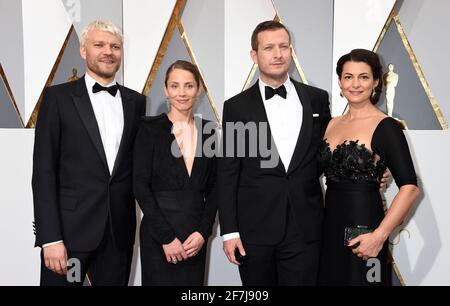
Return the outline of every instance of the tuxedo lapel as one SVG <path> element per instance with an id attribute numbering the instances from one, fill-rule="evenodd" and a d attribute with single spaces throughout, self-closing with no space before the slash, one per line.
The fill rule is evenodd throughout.
<path id="1" fill-rule="evenodd" d="M 128 144 L 130 137 L 131 127 L 132 127 L 135 110 L 135 105 L 131 97 L 127 95 L 126 91 L 123 86 L 119 85 L 119 91 L 121 95 L 123 109 L 124 121 L 124 126 L 118 152 L 115 161 L 111 177 L 112 178 L 115 174 L 122 158 L 124 151 Z"/>
<path id="2" fill-rule="evenodd" d="M 307 151 L 311 141 L 313 121 L 312 116 L 312 111 L 311 100 L 308 94 L 302 89 L 300 84 L 294 80 L 291 79 L 294 85 L 297 92 L 303 108 L 302 124 L 301 129 L 299 134 L 294 152 L 289 166 L 288 174 L 295 170 L 298 167 Z"/>
<path id="3" fill-rule="evenodd" d="M 77 82 L 76 89 L 75 93 L 72 94 L 72 98 L 76 108 L 81 118 L 83 123 L 86 128 L 94 146 L 96 149 L 105 167 L 105 171 L 109 174 L 108 166 L 104 149 L 97 121 L 96 120 L 94 111 L 87 90 L 84 78 L 84 76 L 75 82 Z"/>
<path id="4" fill-rule="evenodd" d="M 279 161 L 277 165 L 276 169 L 284 173 L 286 173 L 285 167 L 281 159 L 277 148 L 274 140 L 271 133 L 271 130 L 264 104 L 259 87 L 259 82 L 256 82 L 249 90 L 251 107 L 250 110 L 252 113 L 250 117 L 257 125 L 262 122 L 267 124 L 267 140 L 271 142 L 266 144 L 270 146 L 270 151 L 277 154 Z M 258 125 L 258 136 L 259 138 L 260 128 Z M 258 146 L 260 142 L 258 138 Z"/>

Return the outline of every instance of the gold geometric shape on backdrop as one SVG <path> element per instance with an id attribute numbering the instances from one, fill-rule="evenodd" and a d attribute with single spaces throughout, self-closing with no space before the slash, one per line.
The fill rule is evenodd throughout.
<path id="1" fill-rule="evenodd" d="M 413 63 L 416 70 L 416 73 L 419 75 L 418 69 L 423 74 L 422 70 L 419 65 L 416 57 L 406 36 L 405 32 L 402 27 L 398 18 L 398 15 L 395 9 L 397 2 L 396 0 L 393 6 L 390 14 L 386 21 L 374 47 L 372 51 L 376 53 L 382 42 L 392 21 L 398 20 L 395 23 L 403 43 L 408 53 L 409 57 Z M 397 277 L 399 281 L 401 286 L 406 286 L 406 283 L 396 263 L 391 251 L 389 249 L 389 255 L 391 262 L 392 269 Z M 418 77 L 421 81 L 425 88 L 422 78 Z M 426 87 L 430 88 L 427 82 Z M 428 96 L 428 91 L 425 89 L 425 90 Z M 426 83 L 425 77 L 423 79 Z M 385 207 L 387 210 L 386 202 Z M 417 66 L 414 64 L 417 63 Z"/>
<path id="2" fill-rule="evenodd" d="M 186 0 L 177 0 L 167 27 L 162 40 L 156 56 L 148 76 L 142 94 L 147 95 L 153 83 L 157 73 L 165 55 L 170 42 L 175 31 L 177 28 L 179 33 L 193 64 L 197 67 L 200 74 L 200 80 L 204 91 L 216 119 L 220 126 L 221 124 L 221 119 L 214 101 L 211 95 L 204 76 L 195 55 L 181 21 L 181 15 L 186 4 Z"/>
<path id="3" fill-rule="evenodd" d="M 142 92 L 144 95 L 148 95 L 148 93 L 153 83 L 165 55 L 168 47 L 178 23 L 180 23 L 181 18 L 181 14 L 186 4 L 186 0 L 177 0 L 175 5 L 167 27 L 158 50 L 151 68 L 146 81 Z"/>
<path id="4" fill-rule="evenodd" d="M 69 30 L 65 40 L 62 46 L 55 62 L 48 78 L 41 93 L 32 113 L 26 126 L 26 128 L 34 128 L 36 124 L 37 119 L 39 110 L 42 100 L 45 89 L 51 85 L 55 76 L 58 67 L 60 63 L 67 46 L 70 37 L 74 29 L 74 26 L 72 25 Z"/>
<path id="5" fill-rule="evenodd" d="M 392 22 L 394 22 L 403 44 L 412 63 L 418 78 L 423 86 L 424 91 L 428 98 L 429 102 L 438 121 L 440 125 L 443 130 L 448 130 L 448 125 L 443 115 L 438 103 L 433 94 L 431 88 L 419 63 L 407 36 L 401 24 L 397 13 L 394 6 L 385 24 L 373 49 L 374 52 L 377 52 L 386 34 L 388 29 Z"/>
<path id="6" fill-rule="evenodd" d="M 377 52 L 392 22 L 394 22 L 399 35 L 405 48 L 409 58 L 422 85 L 438 121 L 443 130 L 448 129 L 448 126 L 437 102 L 426 79 L 422 69 L 413 50 L 405 31 L 399 20 L 398 14 L 395 8 L 397 3 L 397 0 L 383 28 L 373 49 L 374 52 Z M 407 285 L 392 255 L 391 251 L 389 251 L 389 255 L 391 258 L 391 262 L 392 268 L 402 287 Z M 401 241 L 396 241 L 394 237 L 394 241 L 389 243 L 396 246 Z M 406 229 L 401 229 L 399 234 L 403 231 L 407 232 L 407 233 L 410 238 L 410 232 Z"/>

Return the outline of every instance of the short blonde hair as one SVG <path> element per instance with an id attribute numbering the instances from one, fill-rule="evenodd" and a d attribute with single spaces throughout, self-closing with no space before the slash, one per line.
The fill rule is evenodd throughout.
<path id="1" fill-rule="evenodd" d="M 96 29 L 99 30 L 111 33 L 119 38 L 121 42 L 122 45 L 123 43 L 123 37 L 121 29 L 118 27 L 112 22 L 108 20 L 95 20 L 86 26 L 83 30 L 80 36 L 80 45 L 84 47 L 87 41 L 89 31 Z"/>

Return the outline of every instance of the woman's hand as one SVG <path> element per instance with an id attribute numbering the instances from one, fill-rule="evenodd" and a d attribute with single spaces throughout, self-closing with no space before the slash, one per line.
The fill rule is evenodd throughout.
<path id="1" fill-rule="evenodd" d="M 189 258 L 194 256 L 199 252 L 203 245 L 205 241 L 205 240 L 202 235 L 198 232 L 194 232 L 184 241 L 183 246 Z"/>
<path id="2" fill-rule="evenodd" d="M 369 258 L 376 257 L 382 248 L 384 243 L 388 236 L 381 233 L 376 230 L 370 233 L 360 235 L 349 242 L 348 247 L 353 248 L 352 252 L 364 260 L 368 260 Z"/>
<path id="3" fill-rule="evenodd" d="M 162 245 L 164 252 L 165 253 L 167 262 L 175 264 L 180 261 L 184 260 L 188 258 L 187 254 L 183 246 L 178 238 L 175 238 L 171 243 Z"/>

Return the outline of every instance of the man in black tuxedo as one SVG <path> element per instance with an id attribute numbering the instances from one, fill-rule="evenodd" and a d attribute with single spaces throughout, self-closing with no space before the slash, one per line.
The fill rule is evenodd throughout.
<path id="1" fill-rule="evenodd" d="M 93 21 L 81 34 L 80 53 L 87 65 L 87 74 L 79 80 L 47 88 L 40 107 L 35 133 L 32 182 L 34 202 L 36 245 L 42 247 L 41 258 L 41 285 L 61 285 L 82 284 L 85 275 L 89 270 L 92 285 L 128 285 L 136 227 L 135 203 L 132 191 L 132 149 L 140 117 L 145 115 L 145 96 L 116 83 L 115 76 L 121 64 L 123 39 L 121 32 L 113 23 L 106 21 Z"/>
<path id="2" fill-rule="evenodd" d="M 251 57 L 258 66 L 260 73 L 259 81 L 250 88 L 226 101 L 223 112 L 223 152 L 226 156 L 219 159 L 218 178 L 218 196 L 221 233 L 224 239 L 224 251 L 230 262 L 238 265 L 243 285 L 316 285 L 320 244 L 323 204 L 323 196 L 319 180 L 320 172 L 316 158 L 316 154 L 330 117 L 328 94 L 323 90 L 303 84 L 289 78 L 288 71 L 291 61 L 291 41 L 289 31 L 280 23 L 273 21 L 266 21 L 258 25 L 253 32 Z M 264 165 L 265 156 L 259 147 L 255 156 L 249 156 L 252 150 L 251 146 L 261 142 L 266 137 L 270 150 L 277 159 L 273 166 Z M 252 124 L 257 127 L 257 132 L 243 140 L 230 127 L 236 123 L 242 123 L 251 129 Z M 245 157 L 238 156 L 237 148 L 242 141 L 245 145 Z M 241 265 L 235 256 L 236 248 L 246 259 Z M 253 133 L 246 132 L 247 137 Z"/>

